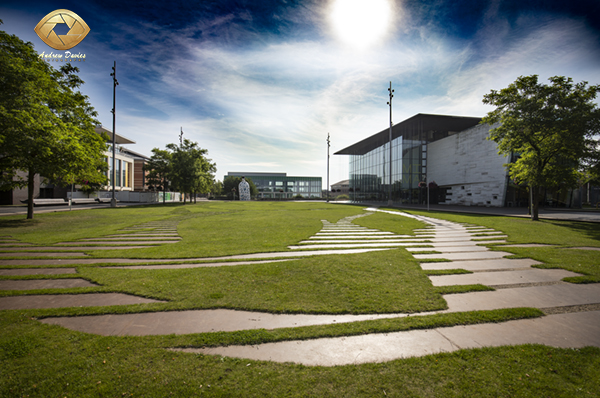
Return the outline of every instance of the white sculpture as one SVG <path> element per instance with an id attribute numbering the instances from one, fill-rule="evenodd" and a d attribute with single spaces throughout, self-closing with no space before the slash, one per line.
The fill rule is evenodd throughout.
<path id="1" fill-rule="evenodd" d="M 240 182 L 238 187 L 239 191 L 239 196 L 241 201 L 250 201 L 251 197 L 250 192 L 250 187 L 248 183 L 245 179 L 245 177 L 242 177 L 242 181 Z"/>

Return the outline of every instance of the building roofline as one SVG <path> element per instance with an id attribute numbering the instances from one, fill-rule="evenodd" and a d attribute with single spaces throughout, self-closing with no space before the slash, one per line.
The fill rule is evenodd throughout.
<path id="1" fill-rule="evenodd" d="M 124 136 L 119 134 L 115 134 L 115 140 L 116 144 L 135 144 L 136 142 Z M 110 139 L 106 142 L 112 143 L 113 136 L 113 132 L 100 125 L 95 127 L 95 131 L 99 134 L 104 133 L 108 135 Z"/>
<path id="2" fill-rule="evenodd" d="M 446 130 L 452 132 L 459 132 L 478 124 L 482 118 L 478 117 L 456 116 L 449 115 L 427 114 L 419 113 L 392 126 L 392 139 L 398 138 L 407 132 L 419 129 L 425 132 L 439 130 Z M 389 142 L 389 127 L 381 131 L 366 138 L 333 154 L 335 155 L 363 155 L 384 144 Z"/>

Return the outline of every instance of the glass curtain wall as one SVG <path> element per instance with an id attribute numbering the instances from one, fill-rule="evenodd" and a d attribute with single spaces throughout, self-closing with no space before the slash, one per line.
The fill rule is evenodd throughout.
<path id="1" fill-rule="evenodd" d="M 427 141 L 420 124 L 414 123 L 402 129 L 401 135 L 392 140 L 392 172 L 391 181 L 389 175 L 389 142 L 381 142 L 380 146 L 362 155 L 350 155 L 350 195 L 352 201 L 387 201 L 390 195 L 389 191 L 391 182 L 391 197 L 392 201 L 410 204 L 417 204 L 424 200 L 422 187 L 426 182 L 427 162 Z"/>

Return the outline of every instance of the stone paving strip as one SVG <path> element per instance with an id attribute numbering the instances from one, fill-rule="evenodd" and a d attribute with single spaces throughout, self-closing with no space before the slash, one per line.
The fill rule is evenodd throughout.
<path id="1" fill-rule="evenodd" d="M 76 246 L 85 247 L 86 244 L 93 245 L 109 245 L 112 247 L 119 248 L 123 246 L 128 246 L 132 244 L 139 245 L 149 246 L 162 244 L 166 244 L 177 243 L 179 240 L 155 240 L 149 241 L 145 240 L 137 241 L 114 241 L 98 240 L 90 241 L 60 242 L 55 245 L 60 246 L 69 246 L 73 247 Z"/>
<path id="2" fill-rule="evenodd" d="M 529 268 L 533 265 L 542 264 L 536 260 L 528 259 L 487 259 L 489 260 L 467 261 L 454 261 L 442 262 L 422 263 L 420 264 L 423 270 L 435 270 L 458 269 L 463 269 L 469 271 L 477 272 L 503 270 L 508 270 L 525 268 Z"/>
<path id="3" fill-rule="evenodd" d="M 47 275 L 70 274 L 74 274 L 77 272 L 75 268 L 29 268 L 27 269 L 21 268 L 17 269 L 0 269 L 0 276 L 15 276 L 38 275 Z"/>
<path id="4" fill-rule="evenodd" d="M 185 262 L 204 262 L 234 260 L 242 260 L 278 258 L 293 258 L 317 255 L 325 255 L 336 254 L 334 255 L 365 253 L 372 251 L 388 250 L 385 248 L 362 248 L 358 249 L 320 250 L 311 251 L 256 253 L 252 254 L 236 255 L 220 257 L 198 258 L 149 259 L 98 258 L 68 259 L 0 259 L 0 266 L 29 266 L 62 265 L 104 264 L 133 264 L 137 263 L 143 265 L 148 263 Z"/>
<path id="5" fill-rule="evenodd" d="M 13 252 L 25 252 L 33 250 L 46 251 L 61 251 L 60 256 L 65 254 L 62 252 L 66 252 L 76 250 L 81 250 L 85 249 L 86 251 L 97 250 L 113 250 L 118 249 L 125 250 L 143 248 L 147 248 L 147 245 L 142 246 L 118 245 L 114 245 L 108 246 L 86 246 L 82 245 L 64 246 L 56 247 L 58 246 L 46 246 L 44 247 L 34 246 L 14 248 L 0 248 L 0 251 L 7 253 L 8 251 Z"/>
<path id="6" fill-rule="evenodd" d="M 0 253 L 0 257 L 73 257 L 77 256 L 82 257 L 88 256 L 82 252 L 25 252 L 19 251 L 17 252 L 4 252 Z M 81 250 L 81 248 L 78 249 Z"/>
<path id="7" fill-rule="evenodd" d="M 84 294 L 71 294 L 49 295 L 28 295 L 0 297 L 0 310 L 31 309 L 59 308 L 70 307 L 84 307 L 113 306 L 164 302 L 164 301 L 150 299 L 119 293 L 88 293 Z"/>
<path id="8" fill-rule="evenodd" d="M 428 276 L 434 286 L 466 285 L 475 284 L 481 284 L 489 286 L 531 283 L 540 283 L 560 281 L 563 278 L 568 277 L 581 276 L 579 274 L 561 269 L 539 269 L 530 268 L 519 270 L 509 270 L 501 272 L 481 272 L 470 274 L 442 275 L 443 276 Z"/>
<path id="9" fill-rule="evenodd" d="M 373 334 L 340 338 L 330 338 L 301 341 L 292 341 L 257 345 L 204 348 L 199 349 L 189 348 L 171 350 L 182 352 L 245 358 L 255 360 L 282 362 L 292 362 L 310 366 L 333 366 L 391 361 L 397 359 L 456 351 L 462 349 L 524 344 L 541 344 L 564 348 L 579 348 L 587 346 L 600 346 L 600 311 L 551 315 L 536 319 L 510 321 L 497 324 L 484 324 L 381 334 Z"/>
<path id="10" fill-rule="evenodd" d="M 271 329 L 320 325 L 402 317 L 409 316 L 405 314 L 326 315 L 286 314 L 276 314 L 220 309 L 213 310 L 195 310 L 147 313 L 47 318 L 42 320 L 43 323 L 58 325 L 74 330 L 102 335 L 135 336 L 173 334 L 184 334 L 263 329 Z"/>
<path id="11" fill-rule="evenodd" d="M 73 288 L 84 287 L 98 287 L 99 285 L 90 282 L 86 280 L 73 278 L 74 279 L 55 279 L 33 280 L 0 280 L 0 290 L 28 290 Z"/>

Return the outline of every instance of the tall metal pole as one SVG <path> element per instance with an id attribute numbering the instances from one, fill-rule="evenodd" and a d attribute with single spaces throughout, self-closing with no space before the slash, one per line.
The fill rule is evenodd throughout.
<path id="1" fill-rule="evenodd" d="M 330 136 L 328 132 L 327 143 L 327 184 L 326 188 L 327 192 L 327 201 L 329 204 L 329 161 L 330 157 L 329 153 L 330 143 Z"/>
<path id="2" fill-rule="evenodd" d="M 392 201 L 392 101 L 394 89 L 393 91 L 392 87 L 392 83 L 390 80 L 390 85 L 388 89 L 389 93 L 389 101 L 387 104 L 389 105 L 390 115 L 389 139 L 389 185 L 388 189 L 389 193 L 388 202 L 388 206 L 391 206 L 393 202 Z"/>
<path id="3" fill-rule="evenodd" d="M 116 78 L 116 61 L 114 61 L 114 65 L 112 68 L 113 72 L 110 74 L 113 78 L 113 106 L 112 110 L 113 118 L 112 135 L 113 133 L 112 142 L 112 175 L 111 179 L 112 185 L 112 190 L 111 207 L 116 207 L 117 202 L 115 195 L 116 169 L 116 163 L 115 159 L 116 155 L 116 86 L 119 84 Z"/>
<path id="4" fill-rule="evenodd" d="M 182 129 L 182 126 L 180 129 L 180 133 L 179 137 L 180 141 L 180 147 L 181 149 L 182 145 L 183 138 L 182 138 L 184 133 Z"/>

